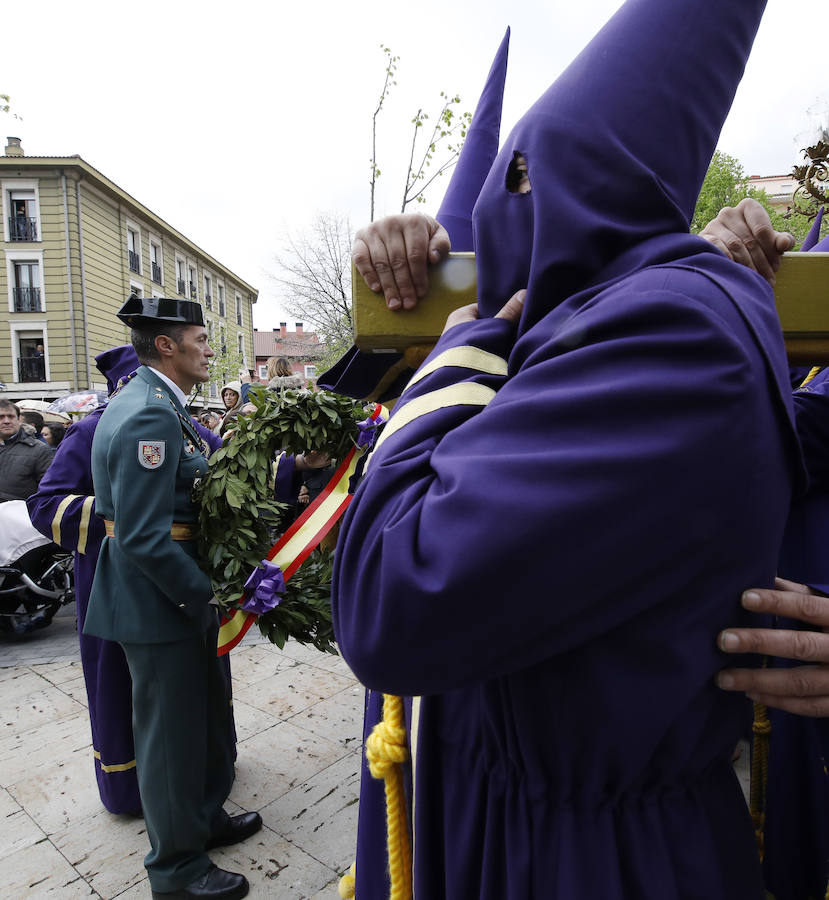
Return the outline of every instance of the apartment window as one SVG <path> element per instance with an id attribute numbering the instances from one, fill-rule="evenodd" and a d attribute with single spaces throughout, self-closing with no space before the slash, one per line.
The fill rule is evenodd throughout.
<path id="1" fill-rule="evenodd" d="M 314 379 L 316 376 L 316 365 L 304 365 L 304 377 L 307 379 Z"/>
<path id="2" fill-rule="evenodd" d="M 134 295 L 139 298 L 144 297 L 144 290 L 143 285 L 135 281 L 131 280 L 130 283 L 130 292 Z"/>
<path id="3" fill-rule="evenodd" d="M 189 280 L 188 284 L 189 288 L 189 298 L 193 300 L 198 300 L 197 283 L 197 275 L 195 266 L 191 265 L 188 265 L 188 276 Z"/>
<path id="4" fill-rule="evenodd" d="M 152 281 L 158 284 L 163 284 L 163 275 L 162 277 L 163 268 L 161 246 L 156 242 L 151 240 L 149 245 L 150 249 L 151 273 Z"/>
<path id="5" fill-rule="evenodd" d="M 212 319 L 207 319 L 208 342 L 212 344 L 214 337 L 214 323 Z"/>
<path id="6" fill-rule="evenodd" d="M 8 308 L 10 313 L 36 313 L 45 312 L 45 296 L 43 288 L 43 253 L 39 250 L 7 250 L 5 254 L 6 260 L 6 274 L 8 294 Z"/>
<path id="7" fill-rule="evenodd" d="M 243 368 L 247 368 L 247 364 L 245 348 L 244 343 L 244 335 L 238 332 L 237 337 L 237 341 L 238 351 L 242 358 L 242 362 Z"/>
<path id="8" fill-rule="evenodd" d="M 212 311 L 212 281 L 210 275 L 204 274 L 204 290 L 205 294 L 204 299 L 204 304 L 207 309 Z"/>
<path id="9" fill-rule="evenodd" d="M 212 399 L 218 399 L 218 389 L 217 385 L 212 381 L 209 386 L 209 397 Z"/>
<path id="10" fill-rule="evenodd" d="M 242 313 L 242 299 L 238 292 L 235 296 L 236 308 L 236 317 L 237 325 L 241 326 L 243 322 Z"/>
<path id="11" fill-rule="evenodd" d="M 141 253 L 140 232 L 135 228 L 128 226 L 127 231 L 128 266 L 130 271 L 140 274 L 141 270 L 140 261 Z"/>
<path id="12" fill-rule="evenodd" d="M 258 367 L 259 378 L 263 379 L 267 378 L 267 364 L 260 364 Z"/>
<path id="13" fill-rule="evenodd" d="M 15 360 L 17 381 L 22 383 L 47 382 L 49 375 L 48 356 L 46 338 L 45 323 L 38 324 L 21 328 L 12 327 L 12 350 Z"/>
<path id="14" fill-rule="evenodd" d="M 220 316 L 224 317 L 226 316 L 224 287 L 221 283 L 217 284 L 218 306 L 218 312 Z"/>
<path id="15" fill-rule="evenodd" d="M 34 191 L 11 191 L 9 197 L 10 214 L 8 221 L 9 241 L 38 241 L 38 221 L 36 213 L 36 204 Z"/>
<path id="16" fill-rule="evenodd" d="M 184 260 L 177 256 L 176 261 L 176 268 L 177 290 L 179 295 L 186 296 L 185 265 Z"/>
<path id="17" fill-rule="evenodd" d="M 25 262 L 13 262 L 13 284 L 12 288 L 14 312 L 42 312 L 39 262 L 27 261 Z"/>
<path id="18" fill-rule="evenodd" d="M 219 348 L 220 352 L 224 353 L 227 351 L 226 342 L 226 333 L 224 327 L 220 326 L 219 331 Z"/>

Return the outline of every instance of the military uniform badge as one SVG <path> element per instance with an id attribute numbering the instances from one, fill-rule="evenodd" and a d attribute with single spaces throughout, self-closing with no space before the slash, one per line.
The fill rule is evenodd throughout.
<path id="1" fill-rule="evenodd" d="M 147 469 L 155 469 L 160 467 L 164 463 L 166 452 L 166 441 L 144 441 L 138 440 L 138 459 L 141 466 Z"/>
<path id="2" fill-rule="evenodd" d="M 185 445 L 185 450 L 188 455 L 192 455 L 196 451 L 196 447 L 192 441 L 188 439 Z"/>

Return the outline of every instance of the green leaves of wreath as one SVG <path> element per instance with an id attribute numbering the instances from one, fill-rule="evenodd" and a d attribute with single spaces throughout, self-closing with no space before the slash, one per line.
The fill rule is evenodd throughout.
<path id="1" fill-rule="evenodd" d="M 291 508 L 274 500 L 274 462 L 281 449 L 292 455 L 311 450 L 325 451 L 339 463 L 356 443 L 359 431 L 357 424 L 368 416 L 364 404 L 329 392 L 302 390 L 270 391 L 261 386 L 252 386 L 249 400 L 257 407 L 254 413 L 239 417 L 231 440 L 210 456 L 208 474 L 196 487 L 195 498 L 200 508 L 200 552 L 202 565 L 210 576 L 222 612 L 228 612 L 240 606 L 245 581 L 275 543 L 275 537 L 289 526 Z M 333 551 L 318 548 L 286 583 L 286 592 L 278 606 L 257 619 L 262 633 L 281 648 L 289 637 L 335 654 L 330 604 Z"/>

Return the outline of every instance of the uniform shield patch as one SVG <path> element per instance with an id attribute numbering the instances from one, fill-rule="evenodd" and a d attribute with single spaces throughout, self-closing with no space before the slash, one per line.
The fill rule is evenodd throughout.
<path id="1" fill-rule="evenodd" d="M 147 469 L 155 469 L 160 467 L 164 463 L 166 452 L 166 441 L 148 441 L 138 440 L 138 459 L 141 466 Z"/>

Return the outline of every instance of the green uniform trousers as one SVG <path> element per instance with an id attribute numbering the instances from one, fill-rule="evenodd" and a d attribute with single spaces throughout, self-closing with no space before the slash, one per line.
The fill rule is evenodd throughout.
<path id="1" fill-rule="evenodd" d="M 166 643 L 122 643 L 133 682 L 133 724 L 138 782 L 151 851 L 144 860 L 152 889 L 163 892 L 179 890 L 205 873 L 211 863 L 204 849 L 209 836 L 221 826 L 227 814 L 221 808 L 229 793 L 234 777 L 232 750 L 232 716 L 226 679 L 216 654 L 218 623 L 201 632 L 194 630 L 193 637 Z"/>

